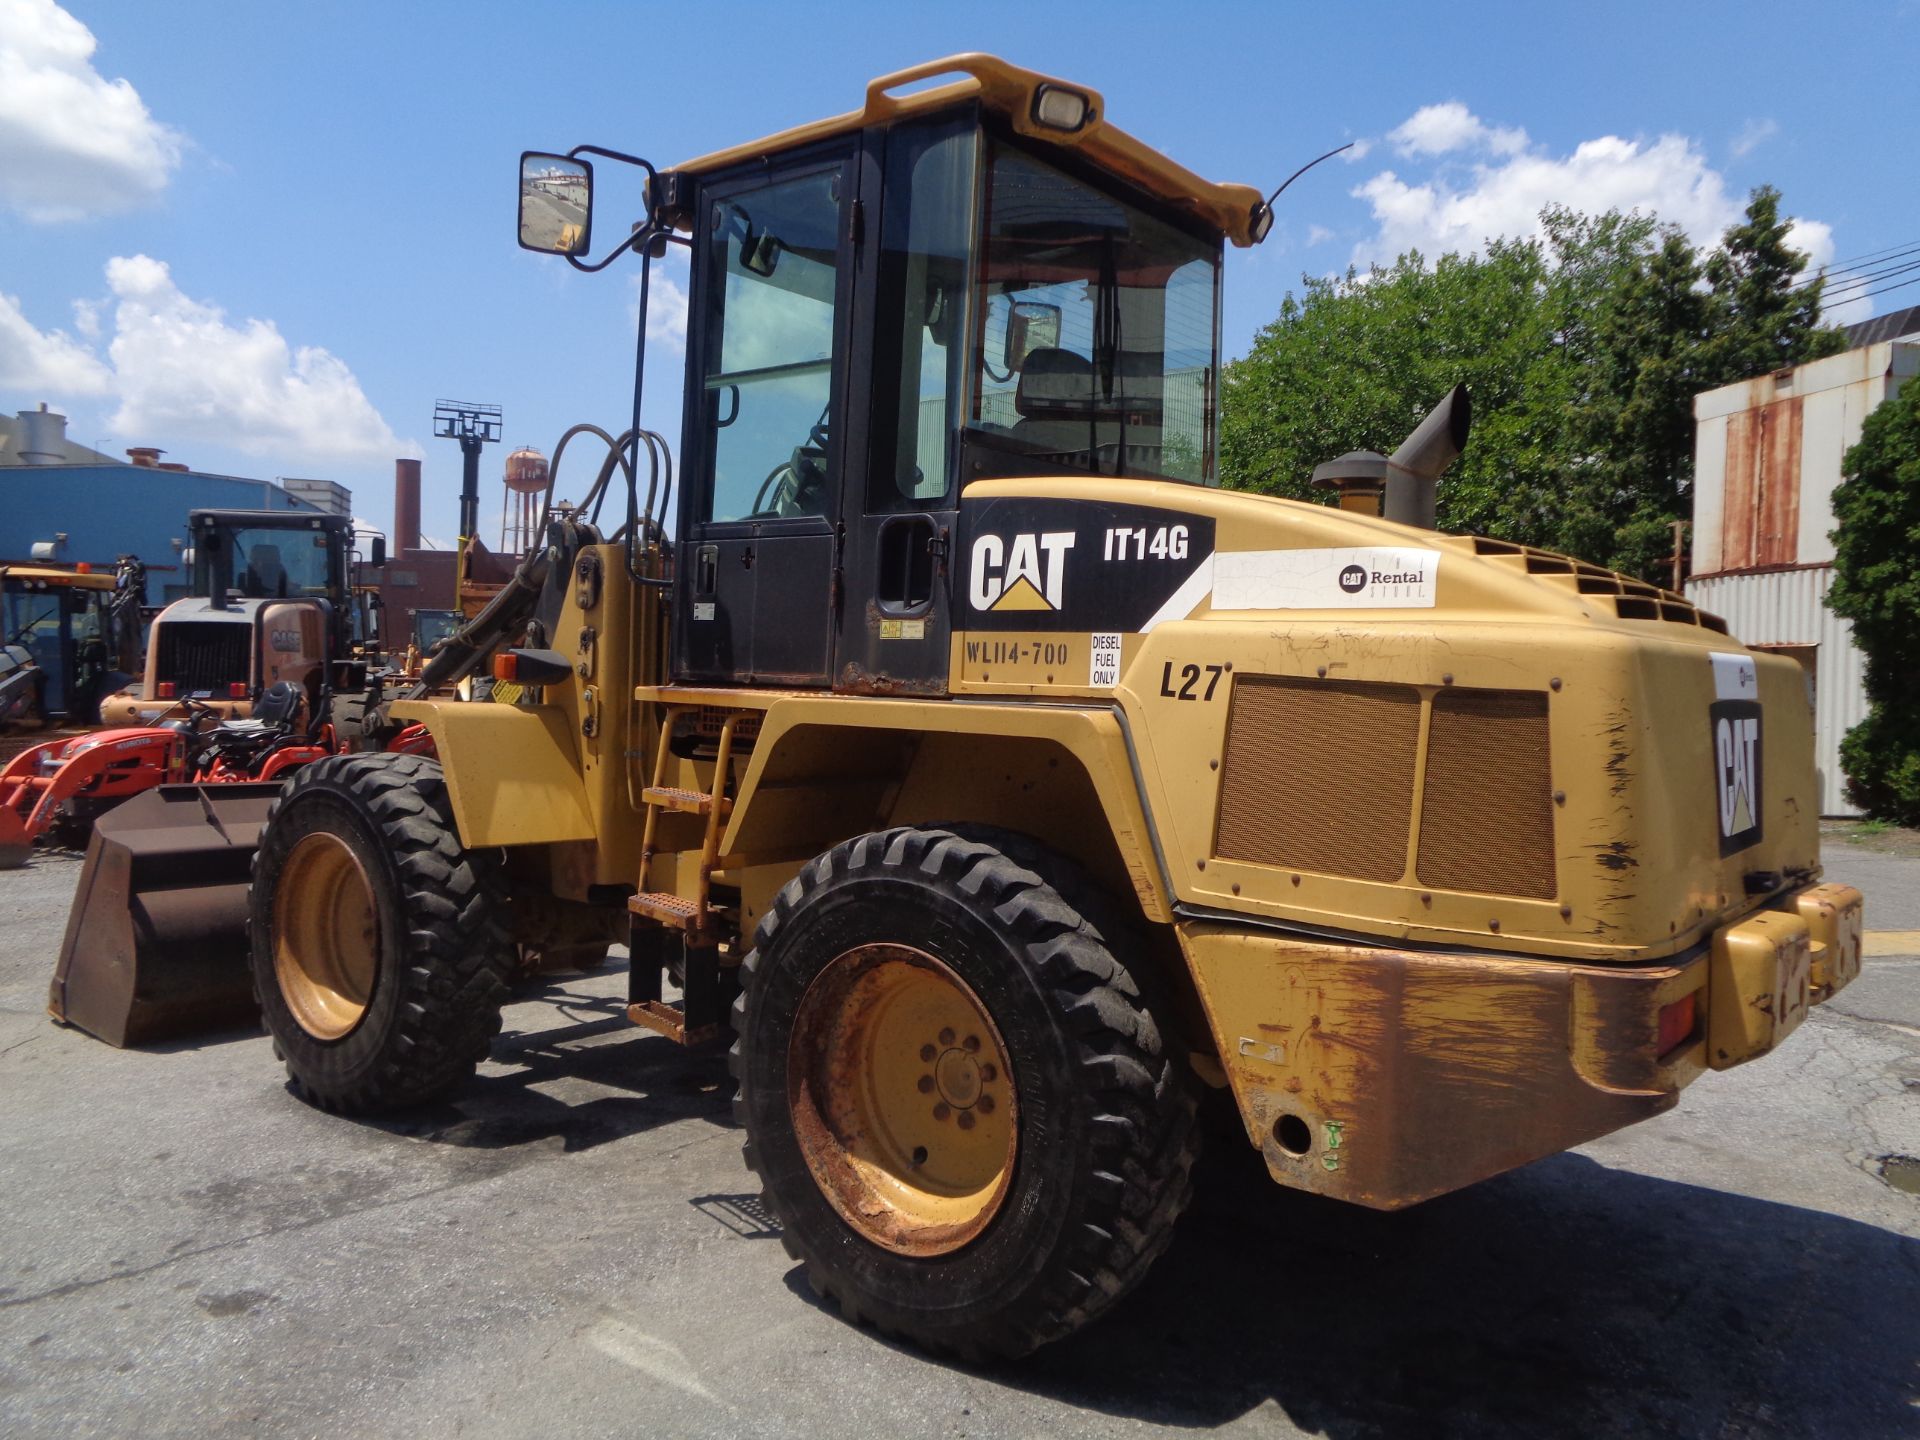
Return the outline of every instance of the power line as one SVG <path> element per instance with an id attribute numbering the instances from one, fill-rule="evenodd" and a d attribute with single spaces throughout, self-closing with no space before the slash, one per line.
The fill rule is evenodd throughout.
<path id="1" fill-rule="evenodd" d="M 1846 269 L 1885 257 L 1892 251 L 1898 250 L 1915 242 L 1900 242 L 1883 250 L 1834 262 L 1830 269 Z"/>
<path id="2" fill-rule="evenodd" d="M 1903 289 L 1915 284 L 1920 284 L 1920 275 L 1916 275 L 1912 278 L 1903 280 L 1879 289 L 1867 292 L 1863 295 L 1850 297 L 1854 299 L 1865 299 Z"/>
<path id="3" fill-rule="evenodd" d="M 1920 270 L 1920 259 L 1900 266 L 1857 278 L 1822 291 L 1822 299 L 1841 298 L 1854 298 L 1856 293 L 1890 279 Z"/>
<path id="4" fill-rule="evenodd" d="M 1858 280 L 1867 279 L 1914 262 L 1911 257 L 1920 254 L 1920 245 L 1910 250 L 1899 253 L 1876 265 L 1838 273 L 1845 278 L 1839 283 L 1853 283 Z M 1836 272 L 1825 273 L 1830 282 L 1835 279 Z"/>
<path id="5" fill-rule="evenodd" d="M 1812 276 L 1804 276 L 1796 280 L 1790 288 L 1800 288 L 1823 279 L 1831 286 L 1839 284 L 1850 284 L 1860 279 L 1871 279 L 1892 262 L 1900 260 L 1904 257 L 1920 255 L 1920 244 L 1891 253 L 1872 267 L 1824 268 Z"/>

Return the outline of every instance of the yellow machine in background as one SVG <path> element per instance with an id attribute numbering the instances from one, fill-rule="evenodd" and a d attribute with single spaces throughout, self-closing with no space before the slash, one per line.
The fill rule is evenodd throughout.
<path id="1" fill-rule="evenodd" d="M 622 249 L 690 248 L 692 297 L 677 521 L 665 538 L 670 473 L 656 436 L 623 436 L 579 511 L 554 513 L 512 582 L 440 652 L 392 720 L 428 726 L 438 757 L 359 754 L 308 765 L 285 788 L 262 837 L 252 896 L 253 965 L 267 1020 L 299 1092 L 325 1108 L 364 1112 L 441 1096 L 467 1078 L 497 1029 L 512 951 L 630 944 L 630 1017 L 687 1044 L 731 1031 L 748 1158 L 816 1288 L 886 1330 L 962 1355 L 1025 1353 L 1098 1315 L 1145 1273 L 1187 1200 L 1200 1094 L 1226 1089 L 1276 1182 L 1377 1207 L 1404 1206 L 1664 1111 L 1697 1075 L 1766 1053 L 1858 968 L 1860 896 L 1820 881 L 1810 708 L 1792 662 L 1750 652 L 1684 598 L 1552 553 L 1214 488 L 1220 254 L 1264 237 L 1272 214 L 1256 190 L 1208 183 L 1112 126 L 1096 91 L 966 55 L 875 80 L 860 110 L 648 176 L 649 219 Z M 1464 396 L 1451 397 L 1393 459 L 1384 515 L 1418 518 L 1468 430 Z M 633 158 L 586 147 L 526 159 L 527 188 L 593 200 L 591 162 Z M 518 703 L 450 704 L 424 692 L 491 664 Z M 585 239 L 525 199 L 521 243 L 577 258 Z"/>

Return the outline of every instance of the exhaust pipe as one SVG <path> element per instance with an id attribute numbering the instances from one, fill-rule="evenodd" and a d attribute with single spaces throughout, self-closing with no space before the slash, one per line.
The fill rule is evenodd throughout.
<path id="1" fill-rule="evenodd" d="M 1387 461 L 1384 508 L 1385 519 L 1432 530 L 1436 525 L 1437 480 L 1462 452 L 1471 426 L 1471 401 L 1464 385 L 1455 385 Z"/>

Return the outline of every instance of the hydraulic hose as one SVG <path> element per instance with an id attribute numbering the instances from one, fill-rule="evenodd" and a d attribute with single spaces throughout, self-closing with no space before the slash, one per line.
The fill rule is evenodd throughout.
<path id="1" fill-rule="evenodd" d="M 500 642 L 528 619 L 538 601 L 551 563 L 548 545 L 538 544 L 530 548 L 504 587 L 478 614 L 442 642 L 422 670 L 420 678 L 401 698 L 410 700 L 423 698 L 438 687 L 452 684 L 472 673 L 498 646 Z"/>

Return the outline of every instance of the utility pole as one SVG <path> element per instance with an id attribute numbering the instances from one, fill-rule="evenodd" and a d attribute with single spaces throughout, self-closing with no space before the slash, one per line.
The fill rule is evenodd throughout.
<path id="1" fill-rule="evenodd" d="M 1671 568 L 1671 584 L 1669 588 L 1677 593 L 1682 592 L 1683 580 L 1683 570 L 1685 563 L 1685 541 L 1690 522 L 1675 519 L 1671 524 L 1674 546 L 1670 562 Z"/>
<path id="2" fill-rule="evenodd" d="M 436 402 L 434 417 L 435 438 L 450 438 L 459 441 L 463 456 L 463 476 L 459 518 L 459 544 L 462 552 L 477 533 L 478 482 L 479 460 L 483 445 L 500 441 L 502 425 L 500 405 L 441 400 Z"/>

